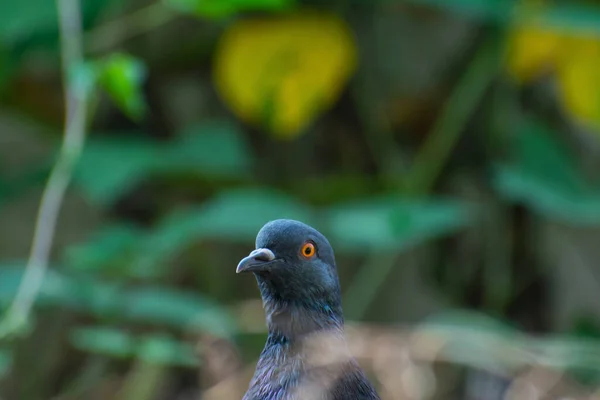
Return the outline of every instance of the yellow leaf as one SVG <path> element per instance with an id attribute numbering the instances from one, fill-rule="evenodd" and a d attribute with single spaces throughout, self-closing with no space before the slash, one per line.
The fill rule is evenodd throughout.
<path id="1" fill-rule="evenodd" d="M 507 62 L 507 67 L 510 74 L 517 80 L 522 83 L 528 82 L 539 77 L 550 70 L 554 69 L 564 38 L 559 32 L 541 27 L 531 26 L 522 26 L 512 32 L 509 40 Z"/>
<path id="2" fill-rule="evenodd" d="M 564 107 L 574 116 L 582 122 L 596 128 L 600 128 L 600 40 L 593 38 L 571 39 L 568 44 L 564 47 L 565 51 L 562 57 L 558 60 L 557 75 L 561 97 Z"/>
<path id="3" fill-rule="evenodd" d="M 266 18 L 256 18 L 241 20 L 229 27 L 221 39 L 215 56 L 214 71 L 215 85 L 221 97 L 239 118 L 249 123 L 263 126 L 277 136 L 291 138 L 296 136 L 321 113 L 331 107 L 339 97 L 346 83 L 356 68 L 356 51 L 352 35 L 343 21 L 333 16 L 308 12 L 298 14 Z"/>

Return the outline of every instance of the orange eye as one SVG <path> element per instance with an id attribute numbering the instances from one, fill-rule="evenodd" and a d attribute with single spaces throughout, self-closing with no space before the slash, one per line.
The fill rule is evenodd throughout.
<path id="1" fill-rule="evenodd" d="M 309 242 L 308 242 L 303 245 L 303 246 L 301 250 L 301 253 L 303 257 L 308 259 L 312 258 L 315 254 L 315 247 L 313 243 Z"/>

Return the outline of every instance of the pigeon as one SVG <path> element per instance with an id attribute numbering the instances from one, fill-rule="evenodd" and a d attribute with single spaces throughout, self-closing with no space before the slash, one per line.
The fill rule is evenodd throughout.
<path id="1" fill-rule="evenodd" d="M 256 238 L 256 248 L 237 265 L 236 273 L 254 273 L 262 298 L 268 330 L 267 340 L 258 360 L 255 372 L 243 400 L 364 400 L 381 399 L 355 359 L 350 355 L 344 336 L 344 321 L 341 300 L 341 292 L 333 250 L 326 237 L 315 229 L 301 222 L 287 219 L 281 219 L 268 222 L 262 227 Z"/>

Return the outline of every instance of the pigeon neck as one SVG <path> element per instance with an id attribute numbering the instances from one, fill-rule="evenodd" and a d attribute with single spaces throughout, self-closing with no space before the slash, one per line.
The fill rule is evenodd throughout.
<path id="1" fill-rule="evenodd" d="M 339 291 L 325 292 L 318 294 L 313 293 L 309 296 L 301 298 L 285 299 L 268 290 L 263 286 L 261 290 L 268 328 L 269 336 L 282 338 L 282 340 L 292 341 L 314 333 L 326 331 L 342 331 L 344 323 Z"/>

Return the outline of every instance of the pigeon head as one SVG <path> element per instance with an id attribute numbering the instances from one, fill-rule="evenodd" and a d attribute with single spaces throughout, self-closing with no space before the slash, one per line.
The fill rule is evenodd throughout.
<path id="1" fill-rule="evenodd" d="M 269 222 L 259 231 L 256 240 L 256 249 L 239 262 L 236 273 L 249 272 L 255 273 L 263 294 L 286 301 L 298 301 L 315 299 L 320 297 L 327 292 L 331 294 L 339 294 L 339 284 L 333 250 L 326 237 L 312 227 L 298 221 L 281 219 Z"/>
<path id="2" fill-rule="evenodd" d="M 340 288 L 333 251 L 327 239 L 315 229 L 298 221 L 281 219 L 269 222 L 259 232 L 256 239 L 256 249 L 238 263 L 236 273 L 251 272 L 255 275 L 262 298 L 267 317 L 269 332 L 289 339 L 325 329 L 341 329 L 343 322 Z"/>

